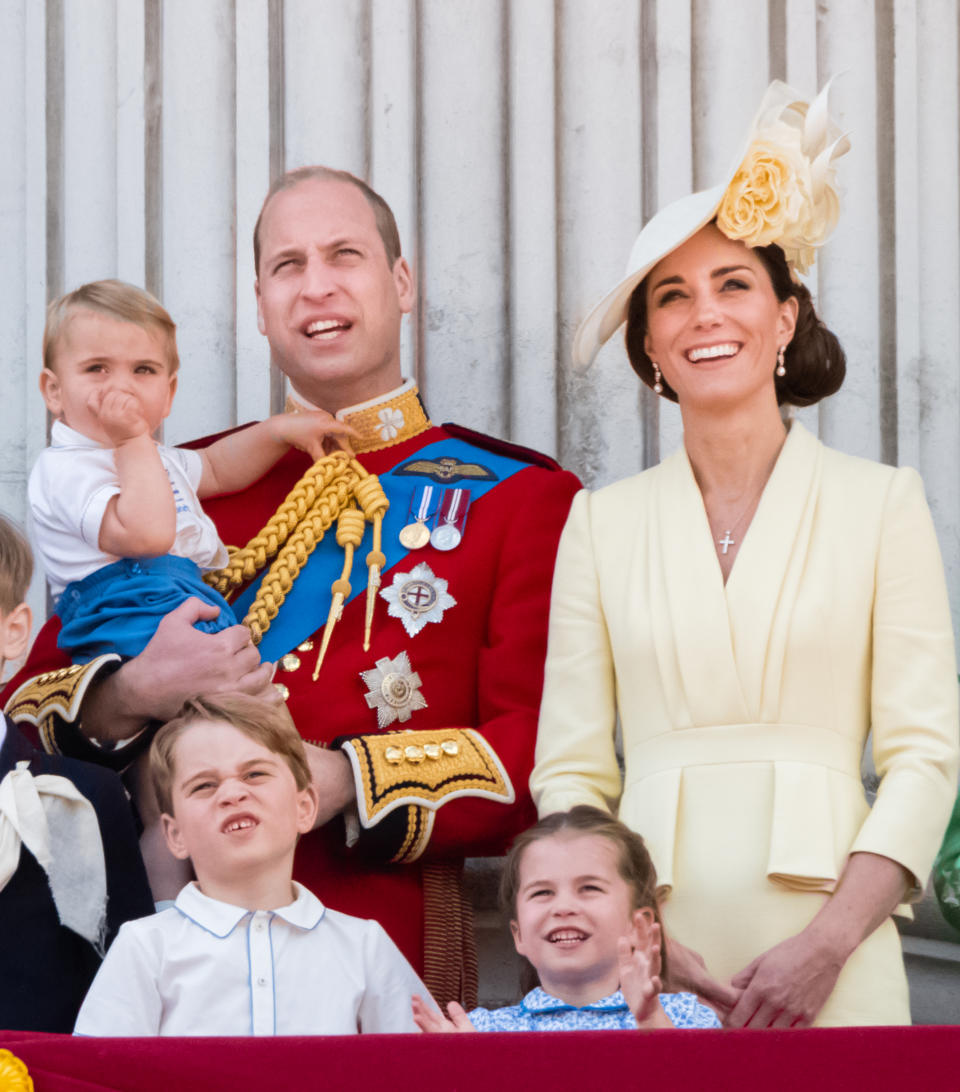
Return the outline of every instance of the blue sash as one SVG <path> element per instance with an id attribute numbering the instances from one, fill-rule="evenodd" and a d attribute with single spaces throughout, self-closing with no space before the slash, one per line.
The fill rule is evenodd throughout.
<path id="1" fill-rule="evenodd" d="M 386 559 L 384 573 L 405 560 L 411 554 L 399 541 L 399 533 L 407 521 L 410 502 L 415 491 L 424 484 L 435 484 L 429 476 L 402 474 L 404 467 L 414 463 L 451 457 L 462 462 L 480 463 L 496 477 L 491 480 L 470 479 L 447 482 L 448 486 L 469 488 L 472 502 L 530 464 L 473 445 L 460 439 L 446 439 L 423 448 L 379 477 L 390 506 L 383 520 L 382 549 Z M 342 574 L 343 552 L 339 547 L 330 548 L 335 541 L 335 524 L 327 532 L 296 579 L 279 612 L 262 639 L 259 648 L 263 660 L 275 660 L 314 634 L 326 620 L 331 602 L 331 585 Z M 366 555 L 372 547 L 372 525 L 367 523 L 361 546 L 356 550 L 349 601 L 366 592 Z M 238 618 L 243 618 L 253 601 L 263 577 L 254 582 L 232 605 Z"/>

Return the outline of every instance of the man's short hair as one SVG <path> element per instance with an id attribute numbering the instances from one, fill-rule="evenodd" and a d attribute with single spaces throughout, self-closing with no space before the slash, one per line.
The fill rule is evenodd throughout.
<path id="1" fill-rule="evenodd" d="M 388 263 L 392 270 L 401 253 L 401 244 L 395 217 L 387 202 L 363 180 L 348 171 L 317 165 L 298 168 L 287 172 L 273 182 L 263 202 L 254 230 L 253 244 L 254 248 L 255 272 L 258 277 L 261 248 L 260 232 L 264 214 L 273 197 L 279 192 L 291 189 L 303 182 L 311 180 L 347 182 L 360 190 L 373 211 L 377 228 L 383 243 Z"/>
<path id="2" fill-rule="evenodd" d="M 175 717 L 160 728 L 152 743 L 149 756 L 150 776 L 161 813 L 173 815 L 172 798 L 176 742 L 196 722 L 225 722 L 286 761 L 293 775 L 298 790 L 307 789 L 311 783 L 311 776 L 303 742 L 284 703 L 276 704 L 239 692 L 196 697 L 187 700 Z"/>
<path id="3" fill-rule="evenodd" d="M 106 279 L 85 284 L 48 304 L 42 347 L 43 367 L 54 371 L 55 350 L 70 319 L 77 310 L 89 310 L 132 324 L 149 331 L 158 333 L 165 339 L 168 370 L 172 375 L 179 369 L 179 359 L 176 343 L 176 326 L 169 314 L 156 298 L 143 289 L 117 279 Z"/>
<path id="4" fill-rule="evenodd" d="M 0 514 L 0 614 L 7 615 L 25 601 L 33 570 L 33 560 L 31 548 L 24 534 L 16 524 L 4 515 Z"/>

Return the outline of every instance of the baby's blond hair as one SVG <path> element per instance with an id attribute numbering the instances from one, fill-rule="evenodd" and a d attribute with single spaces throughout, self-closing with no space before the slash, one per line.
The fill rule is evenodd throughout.
<path id="1" fill-rule="evenodd" d="M 71 318 L 77 310 L 93 311 L 162 335 L 166 343 L 167 366 L 171 375 L 179 369 L 179 360 L 176 343 L 176 326 L 169 314 L 156 298 L 143 289 L 120 280 L 106 279 L 85 284 L 48 304 L 42 347 L 43 367 L 55 371 L 55 355 L 57 347 Z"/>

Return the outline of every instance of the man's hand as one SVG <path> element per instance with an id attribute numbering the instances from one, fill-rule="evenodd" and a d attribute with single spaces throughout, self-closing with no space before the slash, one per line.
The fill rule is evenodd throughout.
<path id="1" fill-rule="evenodd" d="M 292 413 L 278 414 L 268 419 L 266 423 L 272 435 L 276 440 L 304 451 L 316 460 L 338 447 L 350 454 L 354 454 L 349 440 L 359 438 L 355 429 L 322 409 Z"/>
<path id="2" fill-rule="evenodd" d="M 313 784 L 318 796 L 319 806 L 313 830 L 320 827 L 345 810 L 356 798 L 356 791 L 349 759 L 342 751 L 307 744 L 306 751 Z"/>
<path id="3" fill-rule="evenodd" d="M 141 653 L 90 691 L 84 701 L 81 717 L 84 734 L 102 741 L 127 739 L 140 731 L 148 720 L 167 720 L 175 715 L 186 699 L 200 694 L 239 690 L 275 702 L 282 700 L 271 683 L 273 664 L 262 662 L 246 626 L 236 625 L 214 634 L 203 633 L 193 628 L 196 620 L 216 618 L 219 608 L 195 598 L 190 598 L 161 620 L 153 637 Z"/>
<path id="4" fill-rule="evenodd" d="M 98 389 L 93 392 L 87 402 L 88 409 L 95 415 L 111 443 L 115 447 L 143 435 L 149 435 L 150 430 L 139 399 L 131 393 L 115 390 L 105 392 Z"/>
<path id="5" fill-rule="evenodd" d="M 776 1028 L 807 1027 L 811 1025 L 832 992 L 845 960 L 828 945 L 819 943 L 806 931 L 782 942 L 759 956 L 733 978 L 732 985 L 744 992 L 724 1022 L 727 1027 Z"/>
<path id="6" fill-rule="evenodd" d="M 432 1033 L 467 1032 L 477 1031 L 463 1008 L 456 1002 L 451 1001 L 447 1007 L 449 1018 L 444 1016 L 440 1010 L 424 1001 L 420 996 L 414 995 L 412 999 L 413 1018 L 421 1032 Z"/>

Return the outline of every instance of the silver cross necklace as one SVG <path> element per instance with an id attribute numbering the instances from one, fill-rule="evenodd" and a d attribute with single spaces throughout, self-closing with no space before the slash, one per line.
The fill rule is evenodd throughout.
<path id="1" fill-rule="evenodd" d="M 737 518 L 728 528 L 722 538 L 717 539 L 717 546 L 720 547 L 723 555 L 727 555 L 729 547 L 737 544 L 737 540 L 732 537 L 734 532 L 738 529 L 741 523 L 753 506 L 757 504 L 767 481 L 765 479 L 759 491 L 751 497 L 747 504 L 741 511 Z"/>

